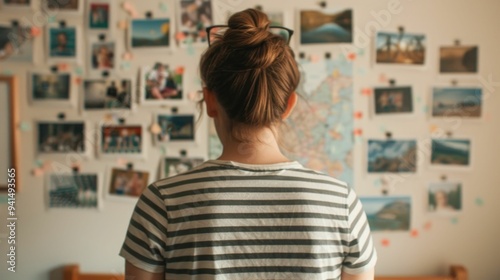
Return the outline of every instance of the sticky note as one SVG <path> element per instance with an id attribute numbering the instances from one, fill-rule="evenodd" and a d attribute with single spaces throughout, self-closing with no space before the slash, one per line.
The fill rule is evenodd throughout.
<path id="1" fill-rule="evenodd" d="M 428 222 L 426 223 L 425 223 L 423 227 L 424 227 L 424 229 L 428 231 L 429 230 L 432 228 L 432 222 Z"/>
<path id="2" fill-rule="evenodd" d="M 459 222 L 459 221 L 457 217 L 452 217 L 454 218 L 450 218 L 452 219 L 450 220 L 453 225 L 457 225 Z"/>
<path id="3" fill-rule="evenodd" d="M 354 131 L 354 135 L 358 136 L 362 136 L 363 134 L 363 130 L 361 129 L 355 129 Z"/>
<path id="4" fill-rule="evenodd" d="M 424 105 L 422 108 L 423 112 L 426 113 L 429 111 L 429 106 L 428 105 Z"/>
<path id="5" fill-rule="evenodd" d="M 320 56 L 315 54 L 314 54 L 310 56 L 310 61 L 313 63 L 318 63 L 320 60 Z"/>
<path id="6" fill-rule="evenodd" d="M 387 82 L 387 78 L 385 74 L 380 74 L 379 79 L 380 82 L 383 83 Z"/>
<path id="7" fill-rule="evenodd" d="M 78 66 L 74 68 L 74 70 L 76 74 L 81 76 L 81 75 L 85 74 L 82 72 L 84 72 L 82 67 Z"/>
<path id="8" fill-rule="evenodd" d="M 44 172 L 44 170 L 40 168 L 36 168 L 32 170 L 32 175 L 36 177 L 38 177 L 43 176 Z"/>
<path id="9" fill-rule="evenodd" d="M 477 206 L 483 206 L 484 204 L 484 199 L 482 198 L 476 198 L 475 202 Z"/>
<path id="10" fill-rule="evenodd" d="M 167 12 L 168 10 L 168 6 L 165 2 L 161 2 L 160 5 L 160 10 L 163 12 Z"/>
<path id="11" fill-rule="evenodd" d="M 430 125 L 430 128 L 429 129 L 431 133 L 436 132 L 438 130 L 438 126 L 434 125 Z"/>
<path id="12" fill-rule="evenodd" d="M 354 118 L 357 119 L 362 119 L 363 117 L 363 112 L 359 111 L 358 111 L 354 113 Z"/>
<path id="13" fill-rule="evenodd" d="M 47 20 L 49 23 L 53 23 L 56 22 L 56 16 L 49 16 L 47 19 Z"/>
<path id="14" fill-rule="evenodd" d="M 361 91 L 362 95 L 366 96 L 370 96 L 372 94 L 373 90 L 370 88 L 363 88 Z"/>
<path id="15" fill-rule="evenodd" d="M 126 70 L 130 69 L 131 67 L 131 63 L 128 61 L 122 61 L 120 64 L 121 69 Z"/>
<path id="16" fill-rule="evenodd" d="M 69 67 L 68 64 L 64 63 L 59 63 L 57 66 L 58 70 L 61 71 L 68 71 Z"/>
<path id="17" fill-rule="evenodd" d="M 186 40 L 186 35 L 182 32 L 177 32 L 175 36 L 177 41 L 180 42 L 184 42 L 185 38 Z"/>
<path id="18" fill-rule="evenodd" d="M 197 55 L 196 54 L 196 50 L 194 46 L 192 41 L 189 41 L 187 44 L 187 54 L 191 56 Z"/>
<path id="19" fill-rule="evenodd" d="M 129 61 L 133 59 L 133 54 L 129 52 L 125 52 L 122 56 L 123 60 Z"/>
<path id="20" fill-rule="evenodd" d="M 128 25 L 127 21 L 123 20 L 122 20 L 118 22 L 117 27 L 120 29 L 128 29 Z"/>
<path id="21" fill-rule="evenodd" d="M 80 85 L 82 82 L 82 78 L 80 77 L 75 77 L 74 82 L 75 84 Z"/>
<path id="22" fill-rule="evenodd" d="M 42 31 L 41 28 L 34 26 L 35 27 L 31 27 L 31 36 L 36 37 L 40 35 Z"/>
<path id="23" fill-rule="evenodd" d="M 380 132 L 385 133 L 387 131 L 385 126 L 381 125 L 379 128 Z"/>
<path id="24" fill-rule="evenodd" d="M 162 146 L 160 147 L 161 153 L 164 157 L 167 153 L 167 150 L 165 146 Z"/>
<path id="25" fill-rule="evenodd" d="M 24 132 L 27 132 L 32 130 L 32 128 L 31 123 L 24 121 L 19 124 L 19 126 L 20 130 Z"/>
<path id="26" fill-rule="evenodd" d="M 410 232 L 411 237 L 416 238 L 419 236 L 419 231 L 415 229 Z"/>
<path id="27" fill-rule="evenodd" d="M 357 56 L 356 53 L 351 52 L 351 53 L 348 54 L 347 57 L 350 61 L 354 61 L 355 60 Z"/>
<path id="28" fill-rule="evenodd" d="M 373 185 L 376 187 L 380 187 L 382 184 L 381 179 L 376 179 L 375 181 L 374 179 Z"/>
<path id="29" fill-rule="evenodd" d="M 128 161 L 122 158 L 118 158 L 117 161 L 117 165 L 122 166 L 126 166 L 128 162 Z"/>
<path id="30" fill-rule="evenodd" d="M 361 48 L 362 49 L 358 49 L 358 55 L 363 56 L 365 54 L 365 50 Z"/>

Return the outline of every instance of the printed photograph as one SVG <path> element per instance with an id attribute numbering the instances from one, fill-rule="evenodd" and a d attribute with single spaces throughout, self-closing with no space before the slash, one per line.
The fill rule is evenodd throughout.
<path id="1" fill-rule="evenodd" d="M 111 171 L 111 179 L 108 193 L 111 195 L 123 196 L 136 198 L 140 196 L 145 188 L 147 187 L 149 178 L 149 172 L 125 169 L 113 168 Z"/>
<path id="2" fill-rule="evenodd" d="M 398 64 L 421 65 L 425 64 L 426 44 L 426 39 L 425 35 L 421 34 L 393 33 L 385 32 L 378 32 L 376 39 L 376 62 L 379 63 Z"/>
<path id="3" fill-rule="evenodd" d="M 163 172 L 162 177 L 165 178 L 174 176 L 182 173 L 187 172 L 200 165 L 204 162 L 204 158 L 192 158 L 172 157 L 167 157 L 163 159 Z"/>
<path id="4" fill-rule="evenodd" d="M 384 88 L 374 88 L 374 94 L 375 114 L 378 115 L 390 114 L 409 113 L 413 113 L 413 102 L 412 87 L 386 87 Z"/>
<path id="5" fill-rule="evenodd" d="M 85 80 L 83 83 L 83 98 L 84 110 L 122 109 L 131 109 L 132 99 L 132 88 L 130 79 L 97 79 L 93 80 Z"/>
<path id="6" fill-rule="evenodd" d="M 455 117 L 476 119 L 482 117 L 483 105 L 482 99 L 483 95 L 483 92 L 481 88 L 444 87 L 433 88 L 432 99 L 432 117 Z"/>
<path id="7" fill-rule="evenodd" d="M 45 0 L 42 2 L 46 3 L 47 7 L 51 10 L 72 11 L 77 11 L 79 10 L 80 0 Z"/>
<path id="8" fill-rule="evenodd" d="M 467 139 L 433 139 L 431 146 L 431 163 L 434 165 L 439 165 L 453 167 L 469 167 L 471 163 L 471 140 Z"/>
<path id="9" fill-rule="evenodd" d="M 478 56 L 479 50 L 478 46 L 453 46 L 449 47 L 440 47 L 440 73 L 478 73 Z"/>
<path id="10" fill-rule="evenodd" d="M 141 100 L 154 104 L 160 101 L 171 100 L 183 100 L 183 83 L 184 67 L 171 68 L 168 64 L 156 63 L 151 67 L 144 67 L 142 71 L 142 85 L 141 89 L 142 93 Z"/>
<path id="11" fill-rule="evenodd" d="M 31 27 L 22 26 L 14 27 L 9 24 L 0 24 L 0 64 L 2 61 L 13 62 L 33 62 L 33 41 L 31 35 Z"/>
<path id="12" fill-rule="evenodd" d="M 366 213 L 369 225 L 372 231 L 409 231 L 411 223 L 411 197 L 407 196 L 400 197 L 392 196 L 386 196 L 382 197 L 360 197 L 363 208 Z"/>
<path id="13" fill-rule="evenodd" d="M 206 28 L 213 25 L 213 17 L 211 4 L 211 0 L 180 0 L 180 10 L 178 20 L 179 32 L 184 33 L 183 39 L 179 43 L 182 45 L 189 44 L 206 43 L 207 39 Z"/>
<path id="14" fill-rule="evenodd" d="M 2 0 L 3 7 L 7 7 L 26 8 L 31 7 L 31 0 Z"/>
<path id="15" fill-rule="evenodd" d="M 48 182 L 48 186 L 49 208 L 98 208 L 99 201 L 100 199 L 98 193 L 98 174 L 49 174 Z"/>
<path id="16" fill-rule="evenodd" d="M 368 173 L 415 173 L 417 165 L 417 144 L 416 140 L 368 140 Z"/>
<path id="17" fill-rule="evenodd" d="M 49 27 L 49 57 L 54 58 L 76 58 L 77 54 L 77 33 L 75 27 L 67 27 L 63 28 L 57 27 Z"/>
<path id="18" fill-rule="evenodd" d="M 453 215 L 461 212 L 462 208 L 462 184 L 454 182 L 440 182 L 438 183 L 430 183 L 428 190 L 428 210 L 430 213 L 446 215 Z"/>
<path id="19" fill-rule="evenodd" d="M 38 152 L 42 154 L 73 153 L 85 153 L 85 124 L 82 122 L 38 122 L 38 136 L 37 140 Z"/>
<path id="20" fill-rule="evenodd" d="M 110 27 L 110 3 L 100 2 L 90 2 L 88 5 L 88 16 L 89 28 L 94 30 L 98 30 L 107 29 Z"/>
<path id="21" fill-rule="evenodd" d="M 194 115 L 158 115 L 157 120 L 161 128 L 161 132 L 158 136 L 158 140 L 161 142 L 176 141 L 192 141 L 195 139 L 194 130 L 195 123 L 194 122 Z"/>
<path id="22" fill-rule="evenodd" d="M 31 76 L 31 82 L 32 100 L 36 102 L 39 101 L 43 101 L 47 102 L 54 101 L 70 101 L 71 95 L 71 75 L 68 73 L 52 73 L 48 74 L 32 73 Z"/>
<path id="23" fill-rule="evenodd" d="M 335 43 L 353 43 L 353 12 L 350 8 L 346 10 L 331 12 L 312 10 L 305 10 L 300 12 L 300 29 L 301 33 L 300 38 L 301 44 L 312 44 Z"/>
<path id="24" fill-rule="evenodd" d="M 142 137 L 143 133 L 142 126 L 136 125 L 118 125 L 114 126 L 103 126 L 101 132 L 101 153 L 107 155 L 120 154 L 139 155 L 143 153 L 142 144 L 143 142 Z"/>
<path id="25" fill-rule="evenodd" d="M 109 70 L 115 67 L 115 42 L 97 42 L 95 43 L 91 43 L 91 70 Z"/>
<path id="26" fill-rule="evenodd" d="M 130 39 L 132 48 L 150 48 L 169 47 L 170 43 L 170 21 L 167 17 L 162 19 L 133 19 L 131 22 Z"/>

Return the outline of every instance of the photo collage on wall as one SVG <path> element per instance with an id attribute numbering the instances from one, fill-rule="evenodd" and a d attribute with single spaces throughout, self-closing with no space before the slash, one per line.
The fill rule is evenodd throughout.
<path id="1" fill-rule="evenodd" d="M 0 63 L 31 65 L 35 63 L 34 42 L 39 38 L 43 43 L 43 63 L 51 67 L 31 67 L 27 77 L 27 99 L 31 107 L 52 109 L 80 117 L 34 120 L 36 157 L 49 159 L 75 153 L 90 161 L 96 159 L 110 162 L 106 175 L 80 173 L 52 176 L 47 181 L 50 207 L 99 208 L 100 202 L 94 193 L 102 191 L 108 199 L 134 200 L 154 180 L 177 175 L 195 168 L 208 158 L 215 158 L 221 151 L 221 145 L 213 128 L 210 136 L 197 135 L 197 112 L 189 92 L 196 69 L 187 63 L 171 61 L 169 57 L 204 51 L 212 34 L 206 34 L 206 28 L 215 24 L 217 11 L 212 0 L 175 0 L 175 4 L 162 11 L 146 9 L 128 2 L 122 5 L 113 0 L 71 0 L 61 4 L 57 1 L 44 1 L 47 10 L 58 11 L 56 18 L 39 30 L 38 38 L 33 36 L 35 29 L 17 22 L 0 20 Z M 407 31 L 402 27 L 396 30 L 380 30 L 372 35 L 372 50 L 368 52 L 373 68 L 397 76 L 400 68 L 418 75 L 433 67 L 439 77 L 452 80 L 452 84 L 433 84 L 423 93 L 422 88 L 410 81 L 400 84 L 394 81 L 371 85 L 367 113 L 373 123 L 383 122 L 387 137 L 372 135 L 365 138 L 363 173 L 375 177 L 391 175 L 420 176 L 425 168 L 448 173 L 458 170 L 471 170 L 473 161 L 473 137 L 453 132 L 444 137 L 429 136 L 428 151 L 421 160 L 419 135 L 399 135 L 389 127 L 390 122 L 404 120 L 409 125 L 421 117 L 421 100 L 428 100 L 427 117 L 431 123 L 459 119 L 465 124 L 483 121 L 485 114 L 483 88 L 456 81 L 480 73 L 478 45 L 447 44 L 435 46 L 424 30 Z M 270 31 L 281 36 L 295 49 L 347 46 L 354 44 L 356 12 L 350 7 L 319 7 L 312 4 L 292 12 L 266 11 L 273 27 Z M 323 153 L 303 153 L 300 160 L 351 183 L 354 176 L 352 157 L 354 138 L 350 132 L 354 120 L 331 120 L 325 116 L 326 126 L 303 132 L 312 139 L 307 145 L 319 147 L 336 146 Z M 376 230 L 411 230 L 411 209 L 417 203 L 412 196 L 395 196 L 391 195 L 362 198 L 370 224 Z M 462 182 L 435 181 L 422 188 L 428 196 L 427 207 L 429 214 L 457 215 L 463 211 Z M 353 116 L 352 84 L 341 89 L 338 95 L 315 93 L 314 110 L 328 117 L 338 100 L 345 115 Z M 325 55 L 325 67 L 311 64 L 304 67 L 305 71 L 328 73 L 326 79 L 352 79 L 355 74 L 350 64 Z M 159 176 L 133 164 L 163 150 L 158 164 Z M 2 1 L 1 9 L 35 10 L 34 1 Z M 210 145 L 209 156 L 182 152 L 206 143 Z M 326 84 L 308 80 L 302 89 L 308 94 Z M 132 116 L 144 113 L 151 117 L 152 123 L 135 123 Z M 127 167 L 110 164 L 122 159 L 133 167 Z M 303 140 L 299 146 L 291 148 L 295 152 L 308 148 Z M 92 142 L 87 140 L 94 128 L 97 140 Z M 107 120 L 96 124 L 86 119 L 101 118 Z M 89 182 L 97 182 L 98 189 L 88 188 Z M 314 133 L 326 134 L 326 138 L 315 138 Z M 318 140 L 324 139 L 339 141 L 325 143 Z M 279 26 L 294 30 L 293 36 L 285 29 Z M 154 54 L 158 59 L 144 60 Z M 227 29 L 221 28 L 212 31 L 220 33 Z M 123 62 L 129 62 L 129 68 L 124 68 Z M 117 20 L 125 13 L 125 21 Z M 319 155 L 317 161 L 307 159 Z M 344 126 L 348 132 L 337 130 Z M 308 120 L 312 116 L 300 115 Z M 123 42 L 114 39 L 123 37 Z"/>

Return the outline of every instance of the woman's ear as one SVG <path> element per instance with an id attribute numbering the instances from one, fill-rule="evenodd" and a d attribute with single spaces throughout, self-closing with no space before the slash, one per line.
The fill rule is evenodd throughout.
<path id="1" fill-rule="evenodd" d="M 204 100 L 206 105 L 207 113 L 209 117 L 214 118 L 218 116 L 218 112 L 217 107 L 218 109 L 217 102 L 214 92 L 205 87 L 203 88 L 203 92 Z"/>
<path id="2" fill-rule="evenodd" d="M 298 98 L 297 93 L 295 92 L 293 92 L 290 96 L 287 103 L 287 107 L 285 111 L 282 116 L 282 120 L 283 120 L 287 119 L 293 110 L 296 105 Z"/>

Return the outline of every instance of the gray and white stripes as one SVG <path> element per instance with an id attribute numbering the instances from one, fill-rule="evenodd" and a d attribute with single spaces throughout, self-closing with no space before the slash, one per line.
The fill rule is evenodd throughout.
<path id="1" fill-rule="evenodd" d="M 342 270 L 352 274 L 359 273 L 374 266 L 376 261 L 376 255 L 365 213 L 354 192 L 343 183 L 326 175 L 305 168 L 296 162 L 266 165 L 249 165 L 231 162 L 213 160 L 206 162 L 190 172 L 156 182 L 146 189 L 136 205 L 120 255 L 136 266 L 150 272 L 164 272 L 167 279 L 338 279 Z"/>

